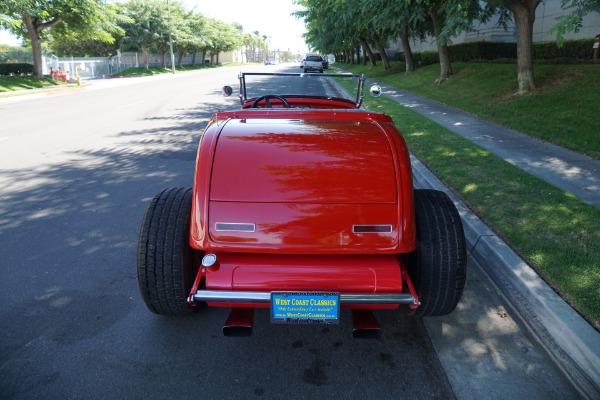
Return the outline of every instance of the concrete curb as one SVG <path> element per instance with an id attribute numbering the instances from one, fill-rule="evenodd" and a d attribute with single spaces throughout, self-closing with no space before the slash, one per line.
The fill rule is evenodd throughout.
<path id="1" fill-rule="evenodd" d="M 463 221 L 468 248 L 485 273 L 499 289 L 520 320 L 533 335 L 584 398 L 593 399 L 600 399 L 600 334 L 575 311 L 559 296 L 515 253 L 425 166 L 415 157 L 411 155 L 415 188 L 429 188 L 444 191 L 451 197 L 458 209 Z"/>

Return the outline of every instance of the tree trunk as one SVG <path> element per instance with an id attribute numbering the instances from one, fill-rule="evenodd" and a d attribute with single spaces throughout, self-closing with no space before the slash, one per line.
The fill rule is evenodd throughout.
<path id="1" fill-rule="evenodd" d="M 373 67 L 377 66 L 376 59 L 373 53 L 368 44 L 364 38 L 360 38 L 360 42 L 366 55 L 369 57 L 371 66 Z M 366 58 L 364 58 L 363 61 L 363 65 L 366 65 Z"/>
<path id="2" fill-rule="evenodd" d="M 538 0 L 526 0 L 524 1 L 511 1 L 510 7 L 514 15 L 515 23 L 517 31 L 517 55 L 518 83 L 519 87 L 518 94 L 525 94 L 530 92 L 535 89 L 533 70 L 532 39 L 533 33 L 533 25 L 535 21 L 535 11 L 540 1 Z"/>
<path id="3" fill-rule="evenodd" d="M 403 31 L 400 36 L 402 47 L 404 51 L 405 65 L 405 73 L 409 73 L 415 70 L 414 60 L 407 31 Z"/>
<path id="4" fill-rule="evenodd" d="M 388 70 L 392 68 L 391 67 L 385 48 L 382 44 L 379 36 L 375 34 L 374 38 L 375 44 L 377 48 L 382 59 L 382 61 L 384 65 L 384 70 Z"/>
<path id="5" fill-rule="evenodd" d="M 161 66 L 164 70 L 165 69 L 167 68 L 166 57 L 166 51 L 163 51 L 159 50 L 161 57 Z"/>
<path id="6" fill-rule="evenodd" d="M 196 62 L 197 51 L 195 49 L 192 54 L 192 67 L 194 67 Z"/>
<path id="7" fill-rule="evenodd" d="M 42 54 L 41 41 L 39 37 L 38 33 L 35 27 L 32 22 L 30 17 L 25 17 L 24 19 L 26 24 L 29 35 L 30 40 L 32 49 L 33 65 L 33 75 L 39 79 L 43 78 L 42 58 Z"/>
<path id="8" fill-rule="evenodd" d="M 26 27 L 31 42 L 33 63 L 33 72 L 35 77 L 39 79 L 43 79 L 43 71 L 41 39 L 39 33 L 44 29 L 49 28 L 61 22 L 62 18 L 60 17 L 46 23 L 35 24 L 30 16 L 27 15 L 23 17 L 23 21 Z"/>
<path id="9" fill-rule="evenodd" d="M 429 14 L 433 23 L 434 33 L 438 50 L 440 66 L 440 76 L 436 79 L 436 83 L 441 83 L 450 78 L 452 74 L 451 64 L 450 59 L 448 45 L 446 44 L 440 44 L 439 39 L 441 33 L 442 27 L 442 20 L 435 10 L 430 10 Z"/>

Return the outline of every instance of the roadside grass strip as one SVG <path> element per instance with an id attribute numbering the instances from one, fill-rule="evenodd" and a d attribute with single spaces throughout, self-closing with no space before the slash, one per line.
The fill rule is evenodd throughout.
<path id="1" fill-rule="evenodd" d="M 343 68 L 350 72 L 363 73 L 384 83 L 465 111 L 535 137 L 584 154 L 596 159 L 600 159 L 600 118 L 598 118 L 598 93 L 600 93 L 600 68 L 596 65 L 587 64 L 575 65 L 559 65 L 535 64 L 534 71 L 537 89 L 531 94 L 520 96 L 515 95 L 517 87 L 517 68 L 515 64 L 478 63 L 452 62 L 454 74 L 449 80 L 440 85 L 434 83 L 439 73 L 439 65 L 431 65 L 420 68 L 409 74 L 404 74 L 404 63 L 393 62 L 391 70 L 384 71 L 381 63 L 376 67 L 371 67 L 343 64 Z"/>
<path id="2" fill-rule="evenodd" d="M 131 76 L 149 76 L 161 74 L 168 74 L 173 72 L 171 67 L 149 67 L 147 70 L 143 67 L 131 67 L 119 72 L 112 74 L 112 76 L 124 76 L 122 77 Z M 189 65 L 180 66 L 176 66 L 176 72 L 192 71 L 201 69 L 216 68 L 220 65 L 213 64 L 208 63 L 204 64 L 198 64 L 193 66 Z"/>
<path id="3" fill-rule="evenodd" d="M 525 172 L 469 141 L 388 98 L 365 98 L 365 104 L 369 109 L 390 115 L 403 135 L 411 151 L 451 189 L 517 253 L 531 266 L 573 307 L 598 329 L 600 328 L 600 210 L 549 184 Z"/>
<path id="4" fill-rule="evenodd" d="M 29 76 L 0 76 L 0 93 L 23 90 L 44 88 L 59 85 L 59 82 L 49 79 L 39 79 Z M 27 94 L 31 94 L 28 91 Z"/>

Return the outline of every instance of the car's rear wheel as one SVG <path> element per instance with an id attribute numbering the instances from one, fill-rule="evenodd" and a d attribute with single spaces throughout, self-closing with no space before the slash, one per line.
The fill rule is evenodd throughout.
<path id="1" fill-rule="evenodd" d="M 138 243 L 137 266 L 139 287 L 144 301 L 149 309 L 153 312 L 161 315 L 178 316 L 189 314 L 197 308 L 188 305 L 187 299 L 197 273 L 196 261 L 199 253 L 189 246 L 190 219 L 192 198 L 191 189 L 177 188 L 169 188 L 156 195 L 148 206 L 143 219 Z"/>
<path id="2" fill-rule="evenodd" d="M 454 310 L 462 294 L 465 285 L 467 257 L 466 252 L 466 243 L 462 223 L 456 207 L 444 192 L 433 190 L 415 190 L 414 194 L 417 234 L 417 249 L 409 258 L 408 269 L 421 303 L 413 315 L 423 317 L 447 315 Z"/>

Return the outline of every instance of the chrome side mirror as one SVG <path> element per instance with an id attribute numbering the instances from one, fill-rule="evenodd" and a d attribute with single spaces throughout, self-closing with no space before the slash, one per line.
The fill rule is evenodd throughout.
<path id="1" fill-rule="evenodd" d="M 382 93 L 382 88 L 378 85 L 374 85 L 370 87 L 370 92 L 373 97 L 379 97 Z"/>
<path id="2" fill-rule="evenodd" d="M 233 90 L 232 87 L 228 86 L 224 86 L 222 89 L 222 93 L 224 97 L 228 97 L 232 95 L 233 94 Z"/>

